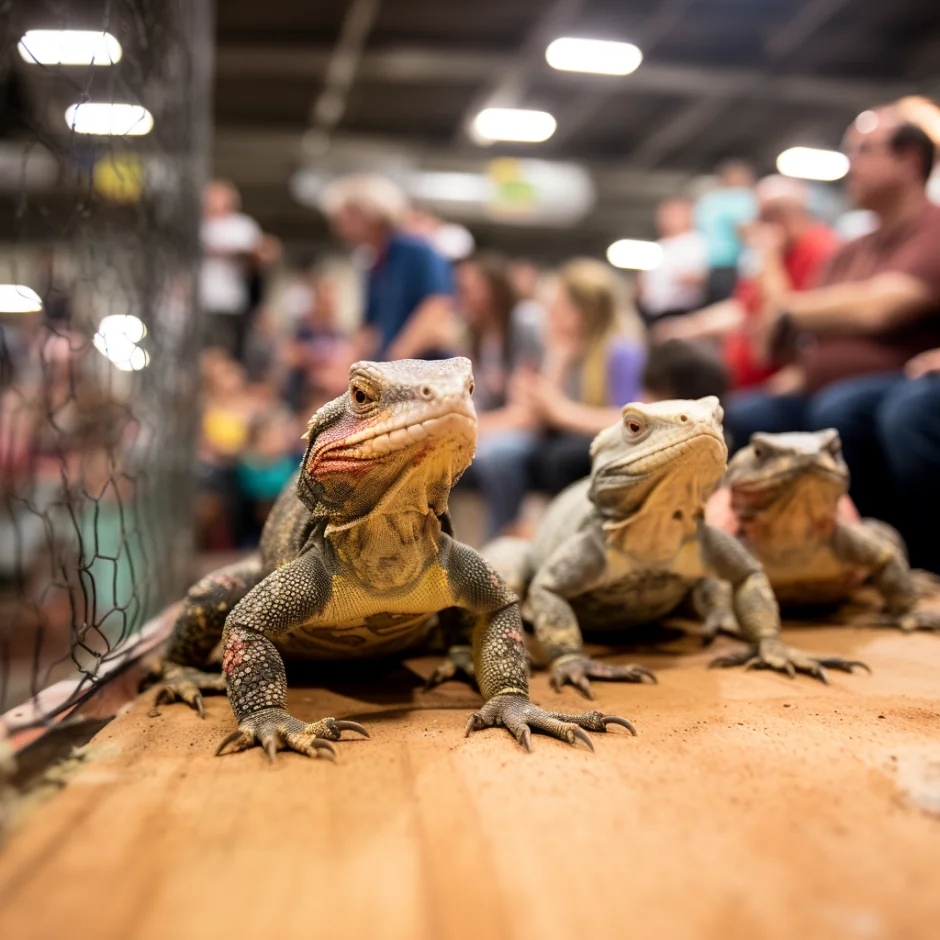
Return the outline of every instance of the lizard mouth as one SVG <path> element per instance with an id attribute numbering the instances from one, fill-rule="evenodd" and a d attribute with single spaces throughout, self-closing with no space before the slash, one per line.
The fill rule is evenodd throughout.
<path id="1" fill-rule="evenodd" d="M 361 461 L 374 461 L 413 448 L 430 449 L 445 441 L 472 447 L 475 443 L 477 419 L 471 403 L 459 399 L 442 403 L 440 408 L 427 411 L 424 416 L 389 424 L 381 423 L 329 444 L 316 455 L 316 463 L 357 463 Z"/>
<path id="2" fill-rule="evenodd" d="M 811 476 L 819 478 L 824 482 L 831 485 L 844 487 L 848 481 L 848 476 L 846 472 L 839 469 L 822 466 L 818 464 L 811 465 L 769 473 L 763 476 L 739 481 L 732 481 L 731 486 L 734 491 L 744 495 L 761 495 L 781 488 L 802 478 Z"/>
<path id="3" fill-rule="evenodd" d="M 724 454 L 726 446 L 723 435 L 718 430 L 709 428 L 670 444 L 650 454 L 639 456 L 628 464 L 624 465 L 623 469 L 635 474 L 649 474 L 668 467 L 690 450 L 699 450 L 706 445 L 714 446 Z"/>

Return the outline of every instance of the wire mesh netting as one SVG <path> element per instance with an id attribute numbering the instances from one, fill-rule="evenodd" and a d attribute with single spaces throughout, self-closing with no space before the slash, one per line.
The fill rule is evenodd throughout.
<path id="1" fill-rule="evenodd" d="M 29 720 L 46 720 L 90 691 L 131 647 L 143 623 L 184 588 L 192 561 L 192 466 L 200 320 L 193 300 L 198 248 L 199 200 L 207 153 L 211 22 L 207 0 L 0 0 L 0 714 L 29 701 Z"/>

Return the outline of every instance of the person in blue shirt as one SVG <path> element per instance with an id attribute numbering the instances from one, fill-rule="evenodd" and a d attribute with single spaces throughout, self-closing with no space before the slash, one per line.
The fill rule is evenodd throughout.
<path id="1" fill-rule="evenodd" d="M 451 354 L 458 337 L 458 326 L 453 305 L 453 279 L 449 262 L 426 240 L 402 231 L 400 226 L 408 208 L 406 197 L 393 182 L 383 177 L 355 175 L 334 180 L 324 191 L 322 204 L 335 232 L 345 241 L 365 254 L 368 265 L 363 323 L 353 341 L 358 359 L 436 358 Z"/>
<path id="2" fill-rule="evenodd" d="M 707 295 L 707 304 L 713 304 L 730 297 L 735 287 L 739 262 L 742 251 L 741 228 L 755 218 L 757 210 L 756 199 L 753 192 L 754 178 L 752 171 L 747 165 L 738 161 L 728 161 L 719 167 L 720 185 L 700 197 L 695 207 L 694 217 L 696 230 L 706 239 L 709 272 Z"/>

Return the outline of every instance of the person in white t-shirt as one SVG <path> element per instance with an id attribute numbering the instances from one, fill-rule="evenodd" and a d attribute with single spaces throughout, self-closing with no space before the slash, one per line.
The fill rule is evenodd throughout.
<path id="1" fill-rule="evenodd" d="M 660 234 L 658 243 L 662 249 L 662 261 L 655 269 L 643 272 L 639 280 L 639 299 L 643 313 L 649 322 L 663 317 L 687 313 L 702 306 L 705 296 L 708 273 L 707 245 L 704 237 L 693 229 L 693 207 L 691 201 L 679 197 L 662 202 L 657 208 L 657 224 Z"/>
<path id="2" fill-rule="evenodd" d="M 206 319 L 207 345 L 222 347 L 237 360 L 242 360 L 252 311 L 251 283 L 252 265 L 256 263 L 264 241 L 262 230 L 255 220 L 240 211 L 240 199 L 237 189 L 228 181 L 214 180 L 206 185 L 203 194 L 203 216 L 200 234 L 203 256 L 199 282 L 200 300 Z"/>

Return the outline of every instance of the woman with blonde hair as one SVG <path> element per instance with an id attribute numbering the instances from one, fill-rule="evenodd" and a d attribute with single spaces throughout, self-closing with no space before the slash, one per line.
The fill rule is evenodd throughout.
<path id="1" fill-rule="evenodd" d="M 472 471 L 475 477 L 490 477 L 500 483 L 498 505 L 491 500 L 491 536 L 505 530 L 517 515 L 527 486 L 534 485 L 553 494 L 590 472 L 589 444 L 600 430 L 619 420 L 622 405 L 639 397 L 645 354 L 645 328 L 628 298 L 623 283 L 610 266 L 593 259 L 576 259 L 565 264 L 556 274 L 555 295 L 548 312 L 544 359 L 540 369 L 517 369 L 511 377 L 506 401 L 516 423 L 479 450 Z"/>
<path id="2" fill-rule="evenodd" d="M 558 272 L 555 296 L 549 310 L 545 362 L 540 374 L 526 378 L 523 394 L 537 415 L 543 430 L 535 473 L 538 487 L 554 493 L 590 473 L 589 444 L 597 432 L 620 420 L 622 405 L 639 397 L 646 354 L 645 328 L 630 299 L 622 280 L 609 265 L 588 257 L 567 262 Z"/>

